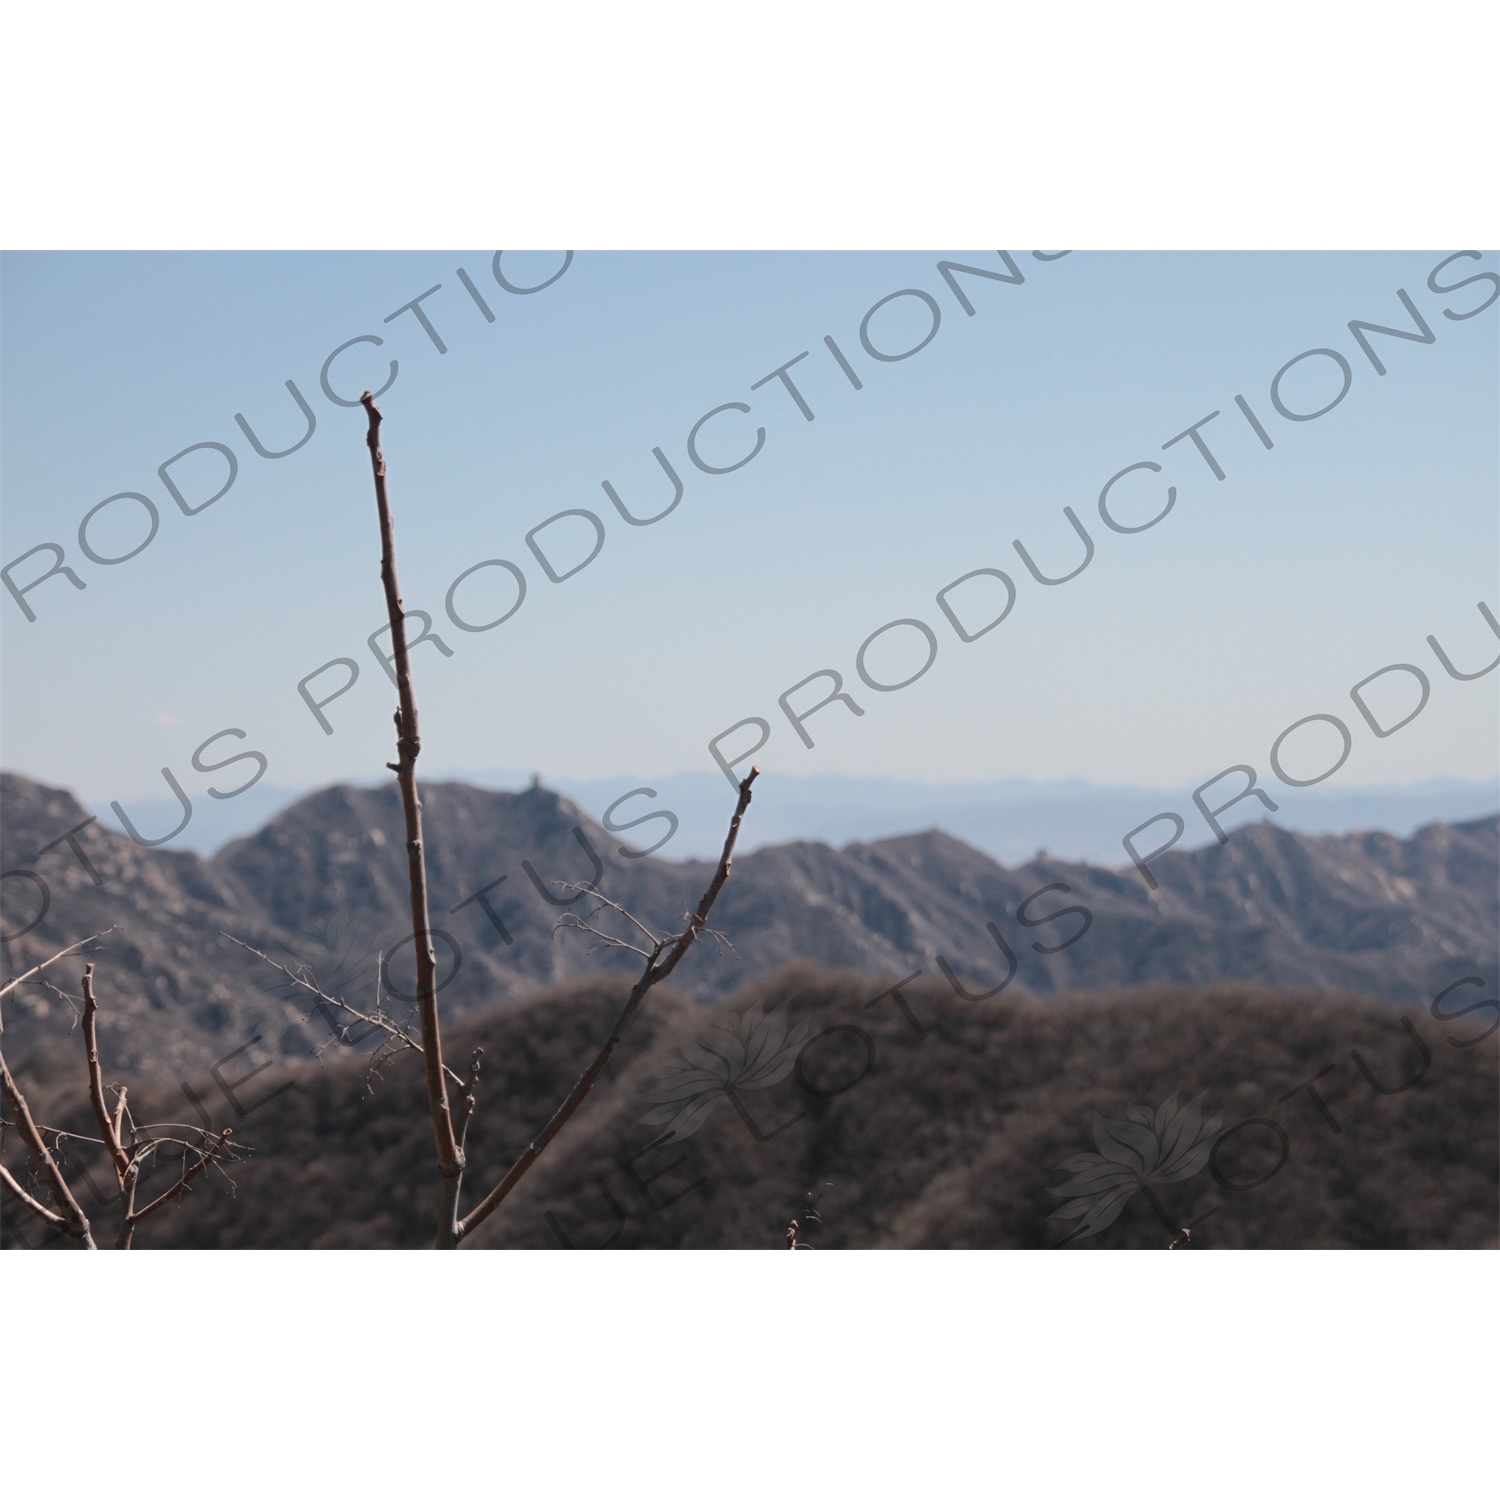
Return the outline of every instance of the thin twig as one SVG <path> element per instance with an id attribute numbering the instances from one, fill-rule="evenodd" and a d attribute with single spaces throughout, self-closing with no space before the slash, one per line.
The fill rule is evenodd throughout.
<path id="1" fill-rule="evenodd" d="M 227 1152 L 233 1128 L 226 1127 L 208 1153 L 199 1155 L 199 1159 L 192 1168 L 186 1171 L 175 1185 L 161 1194 L 143 1208 L 136 1210 L 129 1215 L 129 1223 L 131 1228 L 179 1195 L 197 1175 L 213 1164 L 222 1152 Z"/>
<path id="2" fill-rule="evenodd" d="M 0 1183 L 37 1217 L 54 1228 L 67 1230 L 67 1221 L 59 1214 L 47 1208 L 25 1190 L 5 1166 L 0 1165 Z"/>
<path id="3" fill-rule="evenodd" d="M 466 1137 L 467 1129 L 476 1105 L 477 1095 L 477 1085 L 483 1048 L 476 1046 L 472 1051 L 467 1076 L 460 1084 L 455 1115 L 455 1126 L 458 1145 L 462 1150 Z"/>
<path id="4" fill-rule="evenodd" d="M 70 1029 L 78 1024 L 81 1013 L 73 997 L 58 986 L 44 979 L 30 979 L 25 982 L 29 985 L 49 990 L 67 1005 L 72 1015 Z"/>
<path id="5" fill-rule="evenodd" d="M 84 947 L 87 943 L 95 941 L 115 930 L 113 926 L 76 943 L 56 954 L 0 987 L 0 999 L 17 986 L 31 978 L 54 963 Z"/>
<path id="6" fill-rule="evenodd" d="M 280 972 L 292 983 L 318 997 L 319 1001 L 336 1007 L 354 1019 L 384 1032 L 393 1044 L 421 1053 L 424 1048 L 399 1027 L 380 1013 L 372 1014 L 360 1010 L 339 997 L 328 994 L 304 975 L 300 976 L 245 942 L 221 930 L 220 934 Z M 465 1079 L 445 1064 L 444 1072 L 455 1084 L 461 1087 Z"/>
<path id="7" fill-rule="evenodd" d="M 595 897 L 598 903 L 586 918 L 581 919 L 570 912 L 559 918 L 556 927 L 572 926 L 595 934 L 601 937 L 608 937 L 587 924 L 606 908 L 614 911 L 635 926 L 652 945 L 653 953 L 658 953 L 666 940 L 660 937 L 648 928 L 623 906 L 600 893 L 589 883 L 561 883 L 564 890 L 574 890 L 580 895 L 587 891 Z M 652 956 L 618 939 L 611 939 L 614 945 L 628 948 L 644 957 Z"/>
<path id="8" fill-rule="evenodd" d="M 555 924 L 553 934 L 554 942 L 558 931 L 565 929 L 583 932 L 599 939 L 588 947 L 587 952 L 591 954 L 602 949 L 620 949 L 636 955 L 649 963 L 655 958 L 658 949 L 649 952 L 592 926 L 588 920 L 568 914 Z"/>
<path id="9" fill-rule="evenodd" d="M 46 1125 L 41 1125 L 37 1127 L 43 1135 L 52 1134 L 56 1142 L 60 1144 L 64 1140 L 72 1140 L 87 1144 L 97 1145 L 107 1150 L 107 1144 L 102 1140 L 82 1135 Z"/>
<path id="10" fill-rule="evenodd" d="M 97 1027 L 98 1007 L 93 988 L 94 963 L 86 966 L 82 981 L 84 1008 L 82 1027 L 86 1052 L 90 1101 L 119 1183 L 123 1186 L 131 1162 L 121 1145 L 116 1124 L 112 1123 L 104 1096 L 104 1086 L 98 1048 Z"/>

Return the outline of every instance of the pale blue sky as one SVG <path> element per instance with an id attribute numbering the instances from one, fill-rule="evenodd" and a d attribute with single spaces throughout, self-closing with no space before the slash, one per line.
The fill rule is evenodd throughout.
<path id="1" fill-rule="evenodd" d="M 428 775 L 530 765 L 552 777 L 601 778 L 711 769 L 708 739 L 750 715 L 772 722 L 766 770 L 973 782 L 1022 777 L 1177 787 L 1248 761 L 1267 779 L 1270 742 L 1292 721 L 1320 711 L 1345 718 L 1355 739 L 1340 785 L 1489 777 L 1497 760 L 1497 674 L 1469 684 L 1449 680 L 1424 641 L 1433 632 L 1470 671 L 1500 651 L 1475 606 L 1497 607 L 1497 307 L 1455 322 L 1492 291 L 1486 281 L 1440 296 L 1426 282 L 1444 251 L 1388 253 L 1078 253 L 1048 263 L 1016 250 L 1025 285 L 959 278 L 977 313 L 969 318 L 936 268 L 943 257 L 1002 271 L 996 252 L 580 254 L 545 292 L 514 297 L 494 281 L 490 253 L 18 254 L 0 264 L 0 548 L 7 563 L 41 542 L 58 542 L 88 589 L 53 578 L 29 595 L 35 624 L 3 593 L 4 764 L 104 801 L 163 796 L 166 764 L 193 794 L 238 783 L 191 769 L 194 747 L 228 726 L 269 759 L 268 782 L 290 787 L 378 775 L 391 750 L 393 691 L 365 643 L 384 618 L 362 413 L 333 405 L 319 388 L 324 357 L 356 334 L 386 338 L 342 355 L 333 379 L 351 397 L 401 363 L 382 404 L 406 606 L 429 611 L 453 655 L 415 651 Z M 517 563 L 530 586 L 519 613 L 493 631 L 466 635 L 444 618 L 444 595 L 458 573 L 490 557 Z M 932 670 L 901 692 L 871 692 L 855 675 L 855 652 L 872 630 L 903 616 L 926 621 L 940 643 Z M 122 490 L 146 493 L 161 514 L 155 541 L 133 560 L 102 568 L 79 555 L 78 525 L 89 508 Z M 1274 413 L 1268 387 L 1287 360 L 1319 346 L 1339 350 L 1353 370 L 1348 397 L 1317 421 L 1290 422 Z M 1391 662 L 1414 662 L 1432 678 L 1432 698 L 1418 720 L 1385 740 L 1368 732 L 1347 696 L 1353 683 Z M 936 337 L 911 359 L 880 363 L 861 348 L 860 320 L 879 299 L 906 288 L 925 290 L 942 311 Z M 961 645 L 933 599 L 939 588 L 981 566 L 1004 570 L 1018 589 L 1011 617 L 975 643 Z M 571 507 L 593 511 L 606 529 L 597 559 L 561 585 L 549 582 L 523 540 L 529 528 Z M 164 459 L 205 440 L 234 449 L 239 478 L 222 500 L 189 518 L 156 474 Z M 864 717 L 834 705 L 808 719 L 809 751 L 777 708 L 777 696 L 822 667 L 838 669 Z M 343 655 L 360 662 L 360 681 L 326 711 L 336 733 L 325 736 L 295 691 L 300 677 Z M 1106 530 L 1097 506 L 1104 480 L 1144 459 L 1164 467 L 1120 482 L 1119 518 L 1148 520 L 1168 483 L 1179 498 L 1166 520 L 1134 536 Z M 1389 374 L 1379 377 L 1345 326 L 1351 318 L 1409 328 L 1402 287 L 1437 335 L 1431 346 L 1372 336 Z M 660 445 L 686 486 L 681 506 L 655 526 L 627 527 L 600 488 L 609 479 L 637 514 L 653 514 L 670 496 L 651 449 Z M 1098 548 L 1090 568 L 1059 588 L 1035 584 L 1011 544 L 1019 537 L 1045 572 L 1064 573 L 1082 556 L 1062 508 L 1072 506 Z M 874 315 L 876 345 L 901 349 L 931 324 L 925 304 L 908 296 Z M 702 457 L 727 464 L 765 427 L 764 449 L 738 472 L 709 476 L 688 460 L 687 432 L 710 408 L 740 401 L 704 431 Z M 126 551 L 144 536 L 143 512 L 124 500 L 89 528 L 96 551 Z M 269 447 L 287 446 L 306 426 L 283 385 L 293 379 L 318 418 L 307 446 L 276 462 L 257 457 L 233 419 L 241 411 Z M 1282 396 L 1309 411 L 1338 390 L 1337 368 L 1320 357 L 1287 376 Z M 1190 443 L 1161 444 L 1217 408 L 1203 434 L 1228 476 L 1219 482 Z M 517 285 L 551 276 L 562 255 L 521 254 L 501 263 Z M 809 424 L 779 382 L 751 385 L 806 349 L 792 375 L 817 418 Z M 424 306 L 449 352 L 441 355 L 412 316 L 383 317 L 440 282 Z M 179 465 L 190 500 L 218 487 L 200 453 Z M 1500 267 L 1490 254 L 1448 266 L 1445 284 Z M 1233 404 L 1242 392 L 1275 442 L 1267 452 Z M 856 392 L 822 344 L 832 334 L 864 383 Z M 509 587 L 486 594 L 482 575 L 463 603 L 475 618 Z M 896 649 L 869 662 L 892 681 L 909 671 Z M 462 266 L 495 315 L 487 322 L 455 274 Z"/>

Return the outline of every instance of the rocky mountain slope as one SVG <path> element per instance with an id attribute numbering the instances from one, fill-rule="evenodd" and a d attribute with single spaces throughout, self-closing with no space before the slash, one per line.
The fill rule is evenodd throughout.
<path id="1" fill-rule="evenodd" d="M 1137 874 L 1042 858 L 1009 870 L 949 835 L 931 831 L 835 849 L 811 842 L 762 849 L 740 858 L 712 919 L 733 946 L 701 944 L 673 976 L 688 997 L 708 1001 L 794 960 L 809 959 L 871 975 L 941 974 L 973 995 L 993 990 L 1016 965 L 1006 996 L 1236 979 L 1288 990 L 1348 990 L 1416 1004 L 1466 974 L 1500 983 L 1500 819 L 1425 827 L 1405 841 L 1385 834 L 1302 837 L 1263 823 L 1239 828 L 1227 843 L 1155 861 L 1160 888 L 1150 892 Z M 293 967 L 306 965 L 326 989 L 368 1002 L 382 982 L 393 1006 L 412 991 L 402 820 L 396 790 L 336 786 L 309 796 L 211 858 L 140 847 L 96 822 L 42 853 L 88 815 L 67 792 L 8 774 L 0 785 L 4 870 L 30 869 L 48 889 L 46 917 L 5 947 L 6 974 L 113 923 L 100 964 L 105 1050 L 121 1073 L 170 1082 L 244 1047 L 238 1068 L 313 1055 L 333 1034 L 281 977 L 218 934 L 228 932 Z M 576 894 L 562 884 L 590 881 L 659 931 L 669 929 L 697 899 L 711 867 L 631 856 L 572 804 L 541 787 L 510 794 L 444 782 L 423 787 L 430 873 L 445 1013 L 456 1016 L 588 975 L 623 976 L 639 960 L 553 926 Z M 7 1054 L 41 1071 L 72 1054 L 67 1002 L 55 992 L 30 986 L 5 1005 Z M 22 929 L 42 906 L 37 881 L 18 875 L 3 883 L 5 931 Z M 757 804 L 776 796 L 770 780 L 757 787 Z M 584 893 L 570 909 L 583 916 L 593 909 Z M 75 964 L 56 983 L 76 987 Z"/>

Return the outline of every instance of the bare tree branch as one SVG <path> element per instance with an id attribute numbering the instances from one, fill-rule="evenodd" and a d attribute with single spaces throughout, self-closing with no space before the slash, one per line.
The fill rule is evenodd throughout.
<path id="1" fill-rule="evenodd" d="M 591 953 L 604 949 L 618 949 L 632 953 L 650 963 L 660 950 L 660 940 L 653 938 L 653 951 L 648 951 L 593 926 L 590 919 L 596 912 L 583 919 L 569 912 L 554 925 L 553 935 L 554 941 L 559 930 L 576 930 L 594 937 L 598 940 L 590 945 L 587 952 Z"/>
<path id="2" fill-rule="evenodd" d="M 61 951 L 19 976 L 0 986 L 0 999 L 10 993 L 12 989 L 25 982 L 54 963 L 115 930 L 114 926 L 80 941 Z"/>
<path id="3" fill-rule="evenodd" d="M 72 1140 L 87 1144 L 99 1146 L 107 1150 L 106 1142 L 96 1138 L 84 1136 L 55 1127 L 46 1125 L 39 1125 L 38 1128 L 43 1135 L 50 1134 L 54 1135 L 54 1143 L 59 1146 L 63 1140 Z"/>
<path id="4" fill-rule="evenodd" d="M 461 1151 L 465 1143 L 467 1129 L 475 1108 L 477 1096 L 477 1082 L 480 1070 L 480 1062 L 484 1049 L 476 1046 L 472 1052 L 466 1079 L 461 1080 L 455 1119 L 457 1141 Z"/>
<path id="5" fill-rule="evenodd" d="M 581 895 L 586 891 L 595 897 L 597 903 L 584 919 L 569 911 L 558 919 L 554 929 L 572 928 L 590 933 L 604 940 L 607 945 L 625 948 L 649 960 L 659 952 L 665 941 L 649 929 L 624 907 L 605 896 L 589 883 L 562 883 L 563 890 L 573 890 Z M 600 912 L 606 909 L 612 910 L 636 927 L 653 946 L 650 954 L 623 941 L 606 934 L 590 925 Z"/>
<path id="6" fill-rule="evenodd" d="M 60 1214 L 48 1209 L 24 1189 L 17 1180 L 4 1166 L 0 1164 L 0 1182 L 8 1191 L 22 1202 L 33 1214 L 52 1227 L 64 1230 L 68 1229 L 66 1221 Z"/>
<path id="7" fill-rule="evenodd" d="M 94 963 L 86 966 L 82 981 L 84 1008 L 82 1026 L 87 1058 L 89 1093 L 94 1114 L 119 1183 L 123 1186 L 131 1162 L 121 1144 L 118 1132 L 118 1119 L 112 1123 L 104 1096 L 104 1087 L 97 1040 L 97 1017 L 98 1007 L 93 988 Z"/>
<path id="8" fill-rule="evenodd" d="M 587 892 L 596 898 L 597 904 L 583 916 L 568 911 L 554 923 L 553 938 L 562 930 L 577 930 L 598 939 L 586 950 L 591 953 L 604 949 L 618 949 L 635 954 L 648 962 L 653 961 L 676 937 L 660 937 L 649 929 L 624 906 L 604 896 L 590 883 L 559 883 L 564 890 L 574 890 L 580 895 Z M 613 911 L 637 928 L 652 945 L 649 952 L 592 924 L 605 909 Z M 699 929 L 698 936 L 708 935 L 714 937 L 716 948 L 722 945 L 735 954 L 734 946 L 722 932 L 704 926 Z M 691 914 L 684 912 L 681 918 L 686 922 L 692 921 Z"/>
<path id="9" fill-rule="evenodd" d="M 367 444 L 371 459 L 382 546 L 382 577 L 392 638 L 399 704 L 396 716 L 398 761 L 389 767 L 396 772 L 405 814 L 409 879 L 417 980 L 417 991 L 430 1114 L 444 1187 L 435 1242 L 438 1248 L 457 1247 L 457 1205 L 464 1163 L 456 1137 L 447 1094 L 436 993 L 436 961 L 431 934 L 420 804 L 414 769 L 421 748 L 418 716 L 410 670 L 404 610 L 397 577 L 393 522 L 386 489 L 386 466 L 380 446 L 381 415 L 369 390 L 360 397 L 368 416 Z"/>
<path id="10" fill-rule="evenodd" d="M 307 976 L 311 971 L 304 965 L 302 974 L 295 973 L 259 950 L 221 929 L 219 934 L 247 951 L 281 973 L 294 985 L 307 990 L 322 1000 L 340 1007 L 349 1012 L 373 1023 L 375 1018 L 366 1016 L 347 1005 L 344 1001 L 325 992 Z M 383 1026 L 387 1024 L 382 1020 L 377 1023 Z"/>
<path id="11" fill-rule="evenodd" d="M 82 978 L 84 1005 L 82 1026 L 90 1102 L 102 1139 L 98 1140 L 34 1122 L 28 1104 L 0 1054 L 0 1088 L 37 1168 L 46 1179 L 59 1211 L 54 1214 L 21 1187 L 12 1174 L 0 1166 L 0 1179 L 33 1213 L 65 1230 L 87 1249 L 97 1249 L 88 1219 L 64 1180 L 56 1155 L 46 1146 L 45 1135 L 51 1133 L 57 1152 L 66 1138 L 100 1146 L 108 1153 L 117 1178 L 119 1213 L 115 1249 L 129 1250 L 139 1221 L 178 1196 L 196 1176 L 233 1152 L 228 1128 L 216 1138 L 198 1127 L 173 1124 L 148 1125 L 138 1130 L 129 1109 L 127 1088 L 119 1087 L 113 1117 L 107 1105 L 98 1042 L 98 1003 L 94 989 L 95 964 L 89 963 Z M 143 1173 L 162 1145 L 176 1143 L 197 1154 L 197 1163 L 183 1171 L 178 1182 L 139 1211 L 135 1206 L 135 1195 Z M 213 1141 L 211 1149 L 180 1137 L 144 1133 L 179 1129 L 195 1133 L 204 1142 Z M 127 1147 L 122 1133 L 128 1121 L 130 1139 Z"/>
<path id="12" fill-rule="evenodd" d="M 318 997 L 320 1002 L 334 1006 L 357 1022 L 366 1024 L 385 1033 L 394 1047 L 412 1050 L 420 1054 L 425 1049 L 403 1030 L 382 1013 L 371 1014 L 360 1010 L 339 997 L 327 993 L 305 975 L 297 974 L 250 945 L 221 930 L 220 934 L 281 973 L 293 984 Z M 460 1089 L 465 1085 L 465 1079 L 445 1064 L 444 1073 Z"/>
<path id="13" fill-rule="evenodd" d="M 457 1226 L 460 1240 L 483 1222 L 515 1187 L 582 1102 L 601 1075 L 648 992 L 671 973 L 706 924 L 707 917 L 730 872 L 733 851 L 759 768 L 755 766 L 740 784 L 738 801 L 716 871 L 687 927 L 673 938 L 662 940 L 647 962 L 645 970 L 633 988 L 607 1041 L 539 1135 L 528 1146 L 497 1185 Z"/>
<path id="14" fill-rule="evenodd" d="M 97 1249 L 88 1219 L 66 1182 L 54 1157 L 47 1147 L 33 1118 L 27 1103 L 0 1052 L 0 1090 L 13 1115 L 15 1124 L 36 1166 L 47 1182 L 66 1231 L 86 1249 Z"/>
<path id="15" fill-rule="evenodd" d="M 200 1126 L 181 1122 L 157 1122 L 141 1127 L 141 1131 L 170 1130 L 181 1130 L 190 1132 L 202 1140 L 214 1139 L 213 1133 Z M 154 1146 L 169 1144 L 179 1144 L 195 1151 L 202 1150 L 198 1141 L 186 1140 L 179 1136 L 170 1135 L 148 1137 L 144 1143 Z"/>
<path id="16" fill-rule="evenodd" d="M 200 1152 L 199 1159 L 192 1168 L 185 1171 L 177 1183 L 142 1208 L 131 1213 L 130 1220 L 131 1228 L 182 1193 L 194 1178 L 215 1162 L 222 1152 L 227 1152 L 229 1139 L 233 1135 L 232 1128 L 226 1127 L 210 1151 L 205 1154 Z M 153 1147 L 164 1142 L 151 1142 Z"/>
<path id="17" fill-rule="evenodd" d="M 58 986 L 44 979 L 32 978 L 22 981 L 32 986 L 50 991 L 67 1005 L 73 1017 L 70 1028 L 77 1025 L 81 1014 L 73 996 Z"/>
<path id="18" fill-rule="evenodd" d="M 396 716 L 398 761 L 387 765 L 397 776 L 405 816 L 411 913 L 417 975 L 417 1002 L 422 1040 L 420 1048 L 392 1027 L 384 1028 L 391 1040 L 423 1053 L 430 1115 L 443 1185 L 434 1241 L 436 1249 L 454 1249 L 466 1234 L 490 1215 L 568 1120 L 596 1082 L 650 989 L 669 976 L 705 927 L 707 917 L 729 873 L 733 850 L 758 767 L 740 783 L 738 801 L 715 874 L 684 929 L 671 937 L 658 938 L 606 897 L 593 914 L 609 906 L 635 924 L 652 941 L 649 953 L 580 922 L 606 945 L 627 947 L 645 959 L 645 967 L 602 1049 L 544 1128 L 491 1193 L 462 1221 L 458 1213 L 465 1164 L 464 1139 L 474 1110 L 478 1071 L 477 1051 L 460 1086 L 456 1119 L 447 1094 L 447 1080 L 454 1075 L 444 1062 L 436 989 L 436 961 L 432 941 L 420 802 L 414 769 L 421 745 L 402 601 L 397 576 L 393 521 L 388 497 L 386 466 L 380 444 L 381 414 L 368 390 L 360 397 L 368 418 L 366 443 L 370 453 L 382 547 L 382 574 L 398 693 Z M 330 997 L 322 997 L 350 1012 L 353 1008 Z"/>
<path id="19" fill-rule="evenodd" d="M 122 1120 L 128 1116 L 127 1099 L 128 1089 L 121 1085 L 118 1093 L 117 1104 L 113 1120 L 113 1131 L 116 1140 L 122 1142 L 124 1138 L 121 1134 Z M 132 1142 L 136 1133 L 133 1118 L 130 1123 Z"/>

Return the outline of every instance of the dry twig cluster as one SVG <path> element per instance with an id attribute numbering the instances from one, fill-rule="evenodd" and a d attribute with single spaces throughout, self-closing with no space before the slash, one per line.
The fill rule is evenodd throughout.
<path id="1" fill-rule="evenodd" d="M 130 1111 L 127 1088 L 116 1087 L 114 1109 L 109 1109 L 98 1043 L 98 1004 L 94 989 L 95 964 L 89 962 L 82 977 L 82 1038 L 85 1051 L 89 1096 L 100 1136 L 90 1137 L 38 1123 L 0 1051 L 0 1088 L 11 1117 L 0 1122 L 0 1132 L 13 1127 L 28 1151 L 35 1177 L 56 1205 L 51 1209 L 0 1163 L 0 1182 L 37 1220 L 70 1236 L 81 1249 L 99 1249 L 88 1217 L 63 1173 L 64 1142 L 97 1145 L 107 1153 L 115 1176 L 117 1199 L 116 1249 L 130 1250 L 137 1225 L 182 1194 L 199 1175 L 237 1156 L 229 1128 L 216 1135 L 199 1127 L 172 1122 L 138 1126 Z M 179 1145 L 182 1165 L 176 1182 L 139 1207 L 137 1193 L 152 1167 L 160 1162 L 162 1147 Z M 68 947 L 0 988 L 0 1000 L 23 983 L 45 983 L 36 977 L 55 962 L 80 952 L 97 952 L 87 946 L 108 933 L 101 933 Z"/>

